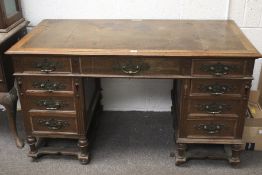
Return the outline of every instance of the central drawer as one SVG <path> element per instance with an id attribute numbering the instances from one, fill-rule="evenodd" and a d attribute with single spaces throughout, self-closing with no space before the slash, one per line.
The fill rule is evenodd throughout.
<path id="1" fill-rule="evenodd" d="M 117 75 L 122 76 L 144 76 L 155 75 L 159 76 L 164 75 L 172 75 L 170 76 L 179 75 L 190 75 L 190 70 L 186 67 L 190 67 L 191 61 L 170 57 L 169 58 L 163 57 L 119 57 L 82 57 L 80 62 L 81 66 L 81 73 L 86 74 L 95 74 L 105 76 Z"/>

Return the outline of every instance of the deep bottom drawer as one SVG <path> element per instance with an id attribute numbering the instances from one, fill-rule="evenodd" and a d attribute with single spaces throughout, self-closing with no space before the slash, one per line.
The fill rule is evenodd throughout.
<path id="1" fill-rule="evenodd" d="M 213 119 L 208 118 L 204 119 L 190 119 L 186 121 L 186 127 L 185 125 L 186 131 L 185 129 L 186 137 L 189 138 L 234 138 L 236 135 L 237 124 L 237 120 L 233 119 L 224 119 L 226 118 L 220 119 Z"/>
<path id="2" fill-rule="evenodd" d="M 33 134 L 53 134 L 51 133 L 58 134 L 66 134 L 75 135 L 78 133 L 77 120 L 75 116 L 70 114 L 56 114 L 54 115 L 50 114 L 30 113 L 30 116 L 32 131 Z"/>

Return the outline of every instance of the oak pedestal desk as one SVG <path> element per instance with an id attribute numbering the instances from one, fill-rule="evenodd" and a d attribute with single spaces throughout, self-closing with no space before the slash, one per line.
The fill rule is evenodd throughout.
<path id="1" fill-rule="evenodd" d="M 36 157 L 42 154 L 54 154 L 59 153 L 64 154 L 77 155 L 79 160 L 84 164 L 89 162 L 89 149 L 88 130 L 93 117 L 97 110 L 101 108 L 100 102 L 101 96 L 100 78 L 144 78 L 174 79 L 174 87 L 171 94 L 173 103 L 172 112 L 174 117 L 175 139 L 177 145 L 176 164 L 179 165 L 187 160 L 186 144 L 220 144 L 231 145 L 231 154 L 228 158 L 229 162 L 234 165 L 239 163 L 241 141 L 248 98 L 252 79 L 254 60 L 261 56 L 239 29 L 233 21 L 149 20 L 44 20 L 30 33 L 10 49 L 7 53 L 12 55 L 22 108 L 27 136 L 27 141 L 30 147 L 29 156 Z M 38 148 L 36 144 L 38 138 L 69 138 L 78 139 L 79 151 L 57 150 L 49 150 Z"/>

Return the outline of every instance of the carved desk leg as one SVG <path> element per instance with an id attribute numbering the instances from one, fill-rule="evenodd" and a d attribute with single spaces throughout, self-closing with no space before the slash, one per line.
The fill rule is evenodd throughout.
<path id="1" fill-rule="evenodd" d="M 37 158 L 37 152 L 38 152 L 36 144 L 37 143 L 37 139 L 35 137 L 31 136 L 27 136 L 27 142 L 29 146 L 30 150 L 28 154 L 28 156 L 33 158 L 33 159 Z"/>
<path id="2" fill-rule="evenodd" d="M 81 138 L 80 140 L 79 138 L 78 145 L 80 150 L 80 154 L 79 154 L 78 158 L 82 165 L 83 164 L 88 164 L 90 160 L 88 146 L 88 140 L 85 138 Z"/>
<path id="3" fill-rule="evenodd" d="M 180 165 L 186 162 L 186 144 L 178 143 L 177 146 L 176 158 L 175 156 L 176 160 L 175 164 L 177 165 Z"/>
<path id="4" fill-rule="evenodd" d="M 8 118 L 9 127 L 15 139 L 16 145 L 19 148 L 23 148 L 24 146 L 24 142 L 18 136 L 16 124 L 16 114 L 17 102 L 18 98 L 17 96 L 17 92 L 14 86 L 9 92 L 10 93 L 2 93 L 2 98 L 0 98 L 0 104 L 2 104 L 6 109 L 7 114 Z"/>
<path id="5" fill-rule="evenodd" d="M 240 155 L 241 149 L 241 145 L 235 144 L 233 145 L 231 145 L 232 150 L 232 154 L 230 158 L 229 159 L 229 163 L 233 166 L 238 166 L 240 162 Z"/>

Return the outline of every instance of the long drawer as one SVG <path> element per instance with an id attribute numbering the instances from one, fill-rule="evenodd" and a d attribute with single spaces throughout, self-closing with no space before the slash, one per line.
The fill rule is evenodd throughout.
<path id="1" fill-rule="evenodd" d="M 187 68 L 191 66 L 191 61 L 184 59 L 184 60 L 176 58 L 150 57 L 119 57 L 82 57 L 80 62 L 81 68 L 81 74 L 95 74 L 105 76 L 115 75 L 124 76 L 144 76 L 155 75 L 159 76 L 164 75 L 168 75 L 172 76 L 177 75 L 189 75 L 191 70 Z"/>
<path id="2" fill-rule="evenodd" d="M 190 119 L 186 120 L 186 125 L 183 127 L 187 128 L 182 130 L 184 130 L 184 135 L 188 138 L 204 138 L 208 139 L 219 138 L 234 138 L 236 137 L 237 125 L 237 120 L 235 119 L 221 118 L 217 119 L 209 118 L 204 118 L 202 119 Z"/>

